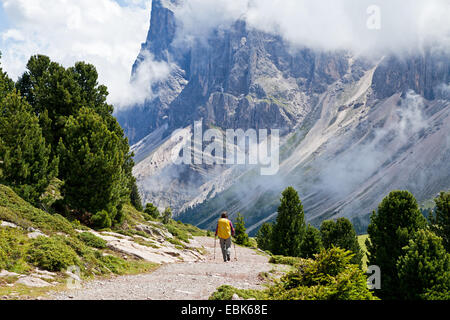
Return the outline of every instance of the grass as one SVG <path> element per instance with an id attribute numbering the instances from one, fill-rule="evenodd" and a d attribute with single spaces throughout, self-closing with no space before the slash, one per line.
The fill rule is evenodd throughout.
<path id="1" fill-rule="evenodd" d="M 11 189 L 3 185 L 0 185 L 0 220 L 11 222 L 25 229 L 32 227 L 38 229 L 47 234 L 54 234 L 61 232 L 70 235 L 75 235 L 76 233 L 72 224 L 62 216 L 57 214 L 53 215 L 36 208 L 21 198 Z"/>
<path id="2" fill-rule="evenodd" d="M 80 268 L 82 280 L 88 280 L 98 278 L 108 278 L 115 275 L 140 274 L 154 271 L 160 264 L 130 258 L 124 259 L 121 253 L 115 252 L 107 247 L 107 242 L 91 233 L 89 229 L 76 220 L 70 221 L 58 214 L 50 214 L 33 206 L 18 196 L 13 190 L 6 186 L 0 184 L 0 220 L 15 224 L 18 228 L 8 227 L 0 227 L 0 270 L 5 270 L 23 275 L 32 275 L 36 267 L 55 273 L 53 281 L 61 284 L 40 288 L 33 288 L 15 283 L 18 277 L 0 277 L 0 297 L 5 296 L 9 299 L 31 299 L 42 296 L 49 291 L 57 291 L 64 288 L 67 277 L 64 271 L 68 266 L 75 265 Z M 207 232 L 193 226 L 171 220 L 169 224 L 164 225 L 156 219 L 148 219 L 140 212 L 127 203 L 123 208 L 126 218 L 122 224 L 102 231 L 110 231 L 133 237 L 136 243 L 158 249 L 159 246 L 150 241 L 151 236 L 143 231 L 138 231 L 134 227 L 140 224 L 145 224 L 162 230 L 162 234 L 169 232 L 173 235 L 173 239 L 166 239 L 181 250 L 186 249 L 190 239 L 196 236 L 206 236 Z M 31 240 L 27 235 L 33 228 L 40 231 L 45 235 Z M 79 234 L 78 230 L 84 231 Z"/>
<path id="3" fill-rule="evenodd" d="M 267 300 L 268 297 L 265 291 L 249 289 L 245 290 L 246 289 L 238 289 L 228 285 L 225 285 L 220 287 L 210 296 L 209 300 L 232 300 L 233 295 L 236 294 L 240 297 L 246 299 Z"/>
<path id="4" fill-rule="evenodd" d="M 269 263 L 286 265 L 293 266 L 297 266 L 301 263 L 302 259 L 300 258 L 295 257 L 291 257 L 279 256 L 275 255 L 270 258 Z"/>

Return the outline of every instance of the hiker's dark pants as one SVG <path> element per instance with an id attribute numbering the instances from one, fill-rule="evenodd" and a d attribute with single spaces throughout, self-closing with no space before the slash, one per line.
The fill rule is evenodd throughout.
<path id="1" fill-rule="evenodd" d="M 220 244 L 222 251 L 224 261 L 227 261 L 231 259 L 231 246 L 232 244 L 231 237 L 227 239 L 221 239 L 220 237 Z"/>

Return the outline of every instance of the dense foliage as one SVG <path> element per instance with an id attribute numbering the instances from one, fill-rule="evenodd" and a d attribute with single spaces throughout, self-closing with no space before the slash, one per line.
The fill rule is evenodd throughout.
<path id="1" fill-rule="evenodd" d="M 431 212 L 430 216 L 430 220 L 431 228 L 435 233 L 443 239 L 443 243 L 446 250 L 450 253 L 450 192 L 441 192 L 439 196 L 435 200 L 436 207 L 434 212 Z"/>
<path id="2" fill-rule="evenodd" d="M 447 253 L 442 243 L 442 239 L 437 236 L 429 230 L 419 230 L 409 242 L 408 246 L 403 248 L 404 255 L 400 257 L 397 263 L 399 277 L 402 294 L 404 299 L 412 300 L 425 299 L 441 299 L 450 300 L 450 254 Z"/>
<path id="3" fill-rule="evenodd" d="M 54 156 L 53 161 L 50 156 L 51 148 L 46 142 L 37 116 L 32 113 L 30 105 L 15 92 L 11 92 L 1 99 L 0 106 L 0 166 L 1 170 L 0 183 L 9 184 L 20 196 L 34 204 L 38 204 L 40 196 L 58 172 L 58 158 Z"/>
<path id="4" fill-rule="evenodd" d="M 256 239 L 257 241 L 258 248 L 265 251 L 270 251 L 271 249 L 271 240 L 272 236 L 273 226 L 271 223 L 264 223 L 260 228 L 258 231 Z"/>
<path id="5" fill-rule="evenodd" d="M 153 203 L 147 203 L 144 212 L 145 213 L 147 214 L 154 219 L 159 219 L 160 217 L 160 213 L 157 207 L 152 204 Z"/>
<path id="6" fill-rule="evenodd" d="M 50 211 L 49 204 L 56 207 L 58 211 L 75 217 L 85 223 L 102 228 L 123 222 L 122 206 L 129 201 L 138 209 L 142 209 L 141 200 L 137 191 L 136 181 L 131 172 L 134 165 L 127 140 L 121 128 L 113 115 L 113 107 L 106 102 L 108 93 L 106 87 L 98 84 L 98 75 L 94 66 L 80 61 L 68 69 L 42 55 L 35 55 L 28 60 L 26 72 L 21 76 L 15 85 L 0 68 L 0 183 L 11 186 L 20 196 L 36 205 Z M 41 197 L 54 177 L 61 181 L 61 197 L 57 201 L 43 202 Z"/>
<path id="7" fill-rule="evenodd" d="M 253 290 L 244 290 L 238 289 L 228 286 L 222 286 L 209 298 L 213 300 L 230 300 L 234 294 L 246 299 L 252 298 L 266 300 L 374 300 L 376 299 L 367 287 L 366 277 L 362 270 L 356 265 L 351 264 L 352 253 L 339 248 L 333 248 L 329 250 L 323 250 L 312 259 L 291 258 L 287 259 L 280 259 L 280 263 L 287 263 L 295 266 L 295 271 L 291 272 L 284 276 L 266 289 L 261 291 Z"/>
<path id="8" fill-rule="evenodd" d="M 426 220 L 421 213 L 418 207 L 417 201 L 411 193 L 407 191 L 393 191 L 387 197 L 383 199 L 378 208 L 378 211 L 373 213 L 371 217 L 371 222 L 368 228 L 370 240 L 366 242 L 368 253 L 368 265 L 378 265 L 382 269 L 383 281 L 382 288 L 378 294 L 383 298 L 390 299 L 402 299 L 404 295 L 398 274 L 398 268 L 397 261 L 403 254 L 403 249 L 415 233 L 426 226 Z"/>
<path id="9" fill-rule="evenodd" d="M 275 223 L 273 227 L 271 248 L 273 253 L 279 255 L 292 256 L 296 257 L 301 255 L 300 249 L 306 230 L 303 207 L 297 192 L 293 187 L 288 187 L 282 194 L 281 203 L 278 209 L 278 215 Z"/>
<path id="10" fill-rule="evenodd" d="M 249 237 L 247 233 L 246 232 L 245 222 L 244 218 L 242 214 L 238 213 L 234 227 L 235 227 L 235 239 L 236 243 L 240 245 L 247 246 L 249 245 Z"/>
<path id="11" fill-rule="evenodd" d="M 333 246 L 342 248 L 343 249 L 351 251 L 354 255 L 351 261 L 354 264 L 361 265 L 363 253 L 362 252 L 358 240 L 357 235 L 352 224 L 348 219 L 344 218 L 340 218 L 335 221 L 328 220 L 322 222 L 320 229 L 322 241 L 325 248 L 328 249 L 332 248 Z"/>
<path id="12" fill-rule="evenodd" d="M 323 245 L 321 235 L 319 230 L 313 226 L 309 224 L 306 230 L 305 236 L 301 244 L 301 257 L 304 258 L 312 258 L 317 254 L 324 248 Z"/>

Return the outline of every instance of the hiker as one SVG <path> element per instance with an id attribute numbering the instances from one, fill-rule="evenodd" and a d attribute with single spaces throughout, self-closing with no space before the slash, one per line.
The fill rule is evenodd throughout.
<path id="1" fill-rule="evenodd" d="M 215 235 L 216 237 L 218 236 L 220 240 L 220 244 L 222 251 L 224 262 L 227 262 L 231 260 L 231 251 L 232 241 L 231 236 L 235 236 L 235 230 L 232 223 L 228 218 L 227 212 L 223 212 L 218 222 Z"/>

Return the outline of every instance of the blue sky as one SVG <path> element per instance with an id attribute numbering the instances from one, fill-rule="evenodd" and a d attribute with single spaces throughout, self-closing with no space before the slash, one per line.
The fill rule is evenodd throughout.
<path id="1" fill-rule="evenodd" d="M 0 6 L 0 32 L 1 32 L 8 28 L 9 23 L 8 22 L 7 15 L 6 17 L 5 13 L 3 9 L 3 6 Z"/>

